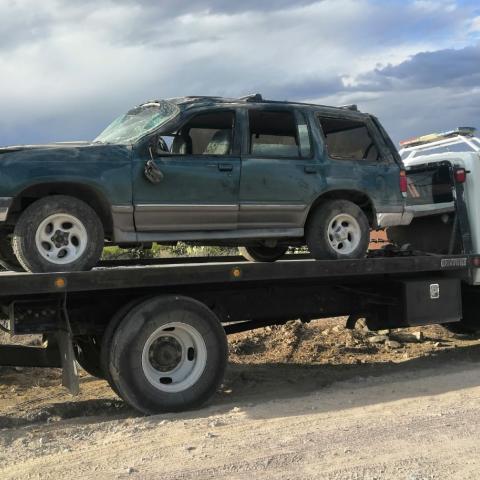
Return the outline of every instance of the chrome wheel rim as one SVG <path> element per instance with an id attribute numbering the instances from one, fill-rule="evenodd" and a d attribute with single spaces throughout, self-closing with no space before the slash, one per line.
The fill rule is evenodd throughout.
<path id="1" fill-rule="evenodd" d="M 142 354 L 142 367 L 145 377 L 152 386 L 161 391 L 173 393 L 184 391 L 196 383 L 204 371 L 207 360 L 207 349 L 202 335 L 193 326 L 180 322 L 171 322 L 154 331 L 150 336 L 144 346 Z"/>
<path id="2" fill-rule="evenodd" d="M 86 249 L 88 240 L 88 235 L 84 224 L 76 217 L 72 215 L 63 213 L 54 214 L 46 218 L 41 222 L 36 231 L 35 238 L 36 247 L 41 256 L 50 263 L 62 265 L 74 262 L 80 258 Z"/>
<path id="3" fill-rule="evenodd" d="M 358 246 L 361 240 L 361 229 L 357 220 L 353 216 L 343 213 L 333 217 L 328 226 L 327 236 L 331 248 L 341 255 L 347 255 L 353 252 Z"/>

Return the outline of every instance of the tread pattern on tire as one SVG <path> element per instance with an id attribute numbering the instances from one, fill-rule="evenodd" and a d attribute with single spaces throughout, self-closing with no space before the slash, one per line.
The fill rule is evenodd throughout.
<path id="1" fill-rule="evenodd" d="M 12 242 L 13 251 L 19 262 L 25 270 L 33 272 L 45 272 L 89 270 L 98 262 L 103 248 L 104 238 L 103 226 L 98 216 L 92 208 L 84 202 L 74 197 L 63 195 L 53 195 L 48 197 L 41 198 L 30 205 L 23 211 L 15 227 Z M 46 216 L 58 212 L 68 213 L 82 217 L 83 222 L 93 240 L 88 242 L 86 252 L 76 261 L 70 264 L 60 265 L 50 263 L 38 254 L 36 256 L 35 235 L 36 227 Z"/>
<path id="2" fill-rule="evenodd" d="M 364 257 L 367 251 L 369 242 L 370 228 L 366 215 L 357 205 L 350 201 L 346 200 L 327 200 L 317 206 L 313 212 L 311 212 L 306 226 L 306 242 L 310 252 L 315 259 L 341 259 L 360 258 Z M 353 216 L 359 223 L 362 233 L 362 237 L 360 242 L 355 251 L 347 255 L 340 255 L 331 248 L 326 237 L 329 220 L 333 215 L 345 212 Z"/>
<path id="3" fill-rule="evenodd" d="M 215 393 L 223 378 L 227 362 L 228 348 L 224 329 L 215 314 L 204 304 L 188 297 L 167 295 L 148 299 L 133 307 L 119 322 L 109 342 L 108 363 L 109 375 L 119 396 L 134 408 L 146 414 L 189 410 L 201 406 Z M 140 357 L 136 357 L 141 347 L 142 337 L 150 328 L 173 321 L 175 317 L 170 316 L 182 311 L 197 314 L 197 326 L 201 327 L 208 352 L 207 365 L 199 380 L 187 390 L 176 393 L 162 392 L 149 383 L 139 368 Z"/>

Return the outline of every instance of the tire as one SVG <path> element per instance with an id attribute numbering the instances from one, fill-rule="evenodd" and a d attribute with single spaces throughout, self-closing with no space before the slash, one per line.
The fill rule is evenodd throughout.
<path id="1" fill-rule="evenodd" d="M 14 253 L 11 238 L 7 232 L 0 232 L 0 264 L 4 269 L 9 271 L 20 272 L 24 270 Z"/>
<path id="2" fill-rule="evenodd" d="M 226 366 L 228 349 L 225 332 L 217 317 L 203 304 L 191 298 L 174 296 L 166 296 L 152 298 L 141 303 L 128 312 L 116 328 L 110 344 L 108 369 L 119 396 L 134 408 L 146 414 L 181 411 L 196 408 L 205 403 L 216 391 L 223 379 Z"/>
<path id="3" fill-rule="evenodd" d="M 364 257 L 368 249 L 370 230 L 367 218 L 363 211 L 355 204 L 346 200 L 329 200 L 319 205 L 310 215 L 306 228 L 306 242 L 312 256 L 316 259 L 352 259 Z"/>
<path id="4" fill-rule="evenodd" d="M 444 328 L 454 334 L 475 335 L 480 333 L 480 317 L 478 307 L 478 298 L 477 287 L 462 286 L 462 313 L 463 317 L 460 321 L 442 324 Z"/>
<path id="5" fill-rule="evenodd" d="M 102 252 L 104 241 L 104 231 L 101 221 L 93 209 L 83 201 L 69 196 L 57 195 L 39 199 L 24 210 L 15 226 L 12 244 L 14 252 L 20 263 L 27 270 L 33 272 L 52 272 L 89 270 L 97 263 Z"/>
<path id="6" fill-rule="evenodd" d="M 279 259 L 284 256 L 289 247 L 280 245 L 275 247 L 260 246 L 250 247 L 239 247 L 239 253 L 246 259 L 253 262 L 273 262 Z"/>
<path id="7" fill-rule="evenodd" d="M 80 366 L 89 374 L 94 377 L 101 379 L 106 379 L 101 368 L 100 359 L 100 338 L 95 336 L 87 336 L 85 337 L 78 337 L 74 339 L 73 346 L 76 359 Z"/>
<path id="8" fill-rule="evenodd" d="M 474 335 L 480 333 L 480 327 L 476 328 L 471 325 L 466 324 L 462 321 L 442 324 L 442 327 L 448 331 L 454 334 L 467 335 Z"/>
<path id="9" fill-rule="evenodd" d="M 103 378 L 107 381 L 114 392 L 119 396 L 120 395 L 110 373 L 109 365 L 110 359 L 110 352 L 112 348 L 113 335 L 120 322 L 124 319 L 125 315 L 144 299 L 135 299 L 120 308 L 113 316 L 107 326 L 102 336 L 100 351 L 100 366 Z"/>

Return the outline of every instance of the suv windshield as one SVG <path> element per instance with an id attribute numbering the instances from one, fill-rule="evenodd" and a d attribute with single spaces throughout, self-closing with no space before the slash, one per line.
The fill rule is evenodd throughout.
<path id="1" fill-rule="evenodd" d="M 163 100 L 144 104 L 132 109 L 112 122 L 100 135 L 95 138 L 94 142 L 105 143 L 128 144 L 134 143 L 142 137 L 160 126 L 175 117 L 180 111 L 176 104 Z"/>

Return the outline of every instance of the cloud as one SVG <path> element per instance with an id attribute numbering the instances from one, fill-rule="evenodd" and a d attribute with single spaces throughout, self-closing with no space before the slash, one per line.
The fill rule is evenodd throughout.
<path id="1" fill-rule="evenodd" d="M 374 72 L 363 76 L 363 78 L 381 86 L 386 81 L 389 85 L 404 89 L 413 88 L 426 88 L 442 86 L 447 86 L 453 88 L 468 88 L 480 85 L 480 44 L 459 49 L 447 49 L 430 52 L 420 52 L 407 60 L 396 65 L 389 65 L 382 68 L 375 69 Z"/>
<path id="2" fill-rule="evenodd" d="M 304 100 L 317 99 L 323 103 L 343 104 L 348 96 L 374 112 L 389 112 L 389 105 L 395 105 L 395 91 L 404 95 L 423 90 L 424 98 L 440 105 L 452 88 L 474 89 L 478 71 L 470 63 L 477 51 L 477 3 L 472 0 L 321 0 L 290 1 L 172 0 L 153 1 L 141 0 L 87 0 L 80 2 L 61 0 L 12 0 L 0 3 L 0 27 L 0 57 L 1 87 L 0 144 L 37 142 L 95 137 L 98 132 L 115 117 L 132 106 L 148 99 L 197 94 L 236 96 L 258 91 L 271 98 Z M 388 122 L 393 134 L 405 131 L 407 123 L 400 118 Z M 458 102 L 457 111 L 468 114 L 465 102 Z"/>

